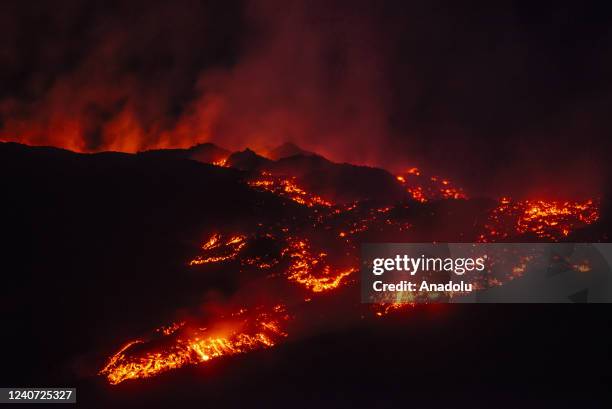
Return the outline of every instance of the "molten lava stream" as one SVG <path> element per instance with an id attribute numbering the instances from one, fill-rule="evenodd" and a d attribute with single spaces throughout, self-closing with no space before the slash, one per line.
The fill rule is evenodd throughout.
<path id="1" fill-rule="evenodd" d="M 270 172 L 262 172 L 259 178 L 248 181 L 249 186 L 258 189 L 267 191 L 286 198 L 308 207 L 320 206 L 327 207 L 334 206 L 331 202 L 324 199 L 305 190 L 298 186 L 295 177 L 287 178 L 272 175 Z"/>
<path id="2" fill-rule="evenodd" d="M 339 287 L 345 280 L 349 276 L 358 270 L 355 268 L 349 268 L 336 272 L 332 272 L 332 268 L 325 261 L 327 253 L 320 253 L 316 254 L 312 252 L 308 243 L 305 239 L 289 238 L 288 245 L 281 254 L 290 258 L 290 263 L 286 275 L 288 280 L 300 284 L 308 290 L 317 293 L 328 291 Z"/>
<path id="3" fill-rule="evenodd" d="M 228 260 L 235 259 L 246 244 L 246 236 L 242 235 L 235 235 L 230 237 L 224 241 L 220 234 L 213 234 L 208 241 L 203 244 L 201 248 L 205 254 L 198 256 L 189 262 L 189 266 L 220 262 Z"/>
<path id="4" fill-rule="evenodd" d="M 278 340 L 287 336 L 282 326 L 289 318 L 284 307 L 279 305 L 267 312 L 259 312 L 252 316 L 243 316 L 249 312 L 245 308 L 234 314 L 243 319 L 227 319 L 215 324 L 214 329 L 198 328 L 194 329 L 186 328 L 174 332 L 158 331 L 162 333 L 162 339 L 135 340 L 128 343 L 112 356 L 99 374 L 106 376 L 109 383 L 116 385 L 126 380 L 151 377 L 166 371 L 187 365 L 200 363 L 224 356 L 229 356 L 275 345 Z"/>

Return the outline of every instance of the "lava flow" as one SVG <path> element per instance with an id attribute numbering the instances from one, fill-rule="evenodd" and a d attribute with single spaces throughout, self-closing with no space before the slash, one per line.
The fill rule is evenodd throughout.
<path id="1" fill-rule="evenodd" d="M 274 193 L 282 197 L 285 197 L 298 203 L 309 207 L 318 206 L 332 206 L 332 203 L 316 195 L 310 193 L 299 187 L 296 182 L 294 177 L 280 177 L 274 176 L 269 172 L 262 172 L 260 176 L 248 182 L 249 186 Z"/>
<path id="2" fill-rule="evenodd" d="M 246 236 L 240 235 L 232 236 L 224 242 L 222 242 L 222 237 L 218 234 L 214 234 L 207 242 L 202 245 L 202 249 L 206 254 L 198 256 L 189 262 L 189 265 L 196 265 L 212 263 L 234 259 L 245 245 Z"/>
<path id="3" fill-rule="evenodd" d="M 111 357 L 100 373 L 113 385 L 129 379 L 145 378 L 182 366 L 201 363 L 216 358 L 270 347 L 289 336 L 286 323 L 303 319 L 303 303 L 314 304 L 312 297 L 343 293 L 340 288 L 359 291 L 352 276 L 359 270 L 359 244 L 374 233 L 386 238 L 388 233 L 410 242 L 413 218 L 405 211 L 415 202 L 423 203 L 444 200 L 467 200 L 467 195 L 446 179 L 422 176 L 420 169 L 412 168 L 395 178 L 412 197 L 412 202 L 379 204 L 374 201 L 334 204 L 298 186 L 295 178 L 260 172 L 246 182 L 251 188 L 267 191 L 305 206 L 305 219 L 297 221 L 295 216 L 267 225 L 259 222 L 258 231 L 227 234 L 214 233 L 201 247 L 201 252 L 188 263 L 193 269 L 206 264 L 222 268 L 223 263 L 237 261 L 241 272 L 263 288 L 274 288 L 274 304 L 240 307 L 237 313 L 221 315 L 203 325 L 183 322 L 160 328 L 150 336 L 129 342 Z M 595 222 L 599 218 L 598 207 L 592 199 L 582 202 L 561 202 L 538 200 L 512 201 L 505 198 L 490 212 L 482 234 L 474 233 L 473 241 L 485 242 L 507 240 L 532 232 L 540 240 L 559 241 L 575 229 Z M 383 303 L 357 307 L 347 301 L 346 319 L 351 314 L 362 320 L 365 315 L 383 316 L 415 303 L 417 294 L 411 299 L 398 299 L 396 303 Z M 509 276 L 482 285 L 498 285 L 523 274 L 530 259 L 522 259 L 519 264 L 512 267 Z M 257 253 L 257 242 L 263 240 L 273 243 L 275 249 Z M 588 271 L 588 266 L 576 265 L 576 271 Z M 285 293 L 277 288 L 288 288 Z"/>
<path id="4" fill-rule="evenodd" d="M 414 200 L 418 202 L 425 203 L 432 200 L 447 199 L 468 199 L 462 188 L 457 187 L 448 179 L 435 176 L 425 177 L 419 168 L 413 167 L 408 169 L 403 173 L 396 176 L 397 181 L 403 185 Z"/>
<path id="5" fill-rule="evenodd" d="M 591 199 L 583 202 L 532 200 L 527 200 L 514 202 L 508 198 L 502 198 L 497 207 L 493 209 L 485 226 L 485 232 L 479 237 L 479 241 L 486 242 L 504 240 L 519 235 L 529 233 L 534 235 L 538 238 L 553 241 L 558 241 L 567 236 L 575 229 L 591 224 L 599 219 L 599 212 L 598 205 Z"/>
<path id="6" fill-rule="evenodd" d="M 314 293 L 328 291 L 337 288 L 348 276 L 357 271 L 356 268 L 350 268 L 336 273 L 332 273 L 330 265 L 325 262 L 326 253 L 313 254 L 305 240 L 290 239 L 287 247 L 282 254 L 290 256 L 291 260 L 287 275 L 288 280 L 296 282 Z M 318 270 L 319 274 L 314 272 Z"/>
<path id="7" fill-rule="evenodd" d="M 176 329 L 170 332 L 161 329 L 161 338 L 138 339 L 129 342 L 110 358 L 107 364 L 99 373 L 106 376 L 110 384 L 117 384 L 128 379 L 147 378 L 175 368 L 208 361 L 223 356 L 229 356 L 275 345 L 277 340 L 286 336 L 282 329 L 282 323 L 288 319 L 284 307 L 279 305 L 267 312 L 257 312 L 252 316 L 247 315 L 248 311 L 243 309 L 229 318 L 220 317 L 220 322 L 216 322 L 213 328 Z"/>

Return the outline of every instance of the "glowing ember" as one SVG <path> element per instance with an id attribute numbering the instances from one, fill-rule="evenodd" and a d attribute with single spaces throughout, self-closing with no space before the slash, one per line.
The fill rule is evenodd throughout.
<path id="1" fill-rule="evenodd" d="M 417 186 L 418 187 L 411 187 L 407 188 L 408 194 L 409 192 L 413 199 L 419 202 L 423 203 L 427 202 L 427 199 L 424 193 L 422 188 Z"/>
<path id="2" fill-rule="evenodd" d="M 513 267 L 512 270 L 512 276 L 514 277 L 518 277 L 522 276 L 525 272 L 527 268 L 529 263 L 534 257 L 532 256 L 521 256 L 520 259 L 519 264 Z"/>
<path id="3" fill-rule="evenodd" d="M 279 263 L 279 259 L 269 258 L 265 258 L 258 256 L 253 257 L 246 257 L 242 259 L 241 263 L 245 266 L 253 266 L 259 269 L 269 269 L 273 267 Z"/>
<path id="4" fill-rule="evenodd" d="M 224 158 L 212 162 L 213 165 L 222 167 L 226 167 L 228 166 L 227 163 L 228 158 Z"/>
<path id="5" fill-rule="evenodd" d="M 171 325 L 167 326 L 163 326 L 157 329 L 156 332 L 160 332 L 165 335 L 171 335 L 185 325 L 184 321 L 177 323 L 172 323 Z"/>
<path id="6" fill-rule="evenodd" d="M 406 308 L 411 307 L 415 305 L 415 303 L 411 303 L 404 301 L 400 302 L 394 303 L 384 303 L 372 304 L 372 307 L 376 316 L 381 317 L 393 312 L 406 309 Z"/>
<path id="7" fill-rule="evenodd" d="M 397 181 L 404 186 L 412 198 L 417 201 L 423 203 L 433 200 L 448 199 L 468 199 L 462 188 L 454 187 L 450 180 L 441 178 L 434 176 L 427 178 L 421 176 L 421 171 L 417 168 L 408 168 L 405 174 L 395 176 Z"/>
<path id="8" fill-rule="evenodd" d="M 577 264 L 572 265 L 573 269 L 578 272 L 585 273 L 591 271 L 591 267 L 588 261 L 585 260 L 584 262 Z"/>

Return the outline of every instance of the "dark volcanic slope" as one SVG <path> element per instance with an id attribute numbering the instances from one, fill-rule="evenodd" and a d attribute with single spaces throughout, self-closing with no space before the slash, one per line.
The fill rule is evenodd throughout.
<path id="1" fill-rule="evenodd" d="M 305 150 L 294 144 L 295 143 L 287 142 L 268 152 L 267 156 L 275 161 L 280 159 L 298 155 L 307 156 L 315 155 L 315 153 Z"/>
<path id="2" fill-rule="evenodd" d="M 344 163 L 335 163 L 319 155 L 309 154 L 298 154 L 276 160 L 270 160 L 249 149 L 231 154 L 227 162 L 229 166 L 254 173 L 268 171 L 276 175 L 284 175 L 296 178 L 300 186 L 313 193 L 321 196 L 336 203 L 348 203 L 359 200 L 376 199 L 387 202 L 396 202 L 406 199 L 406 194 L 403 188 L 396 182 L 395 177 L 386 170 L 365 166 L 360 166 Z"/>
<path id="3" fill-rule="evenodd" d="M 332 162 L 318 155 L 297 155 L 284 158 L 268 165 L 264 168 L 275 173 L 283 173 L 295 175 L 307 190 L 339 202 L 349 202 L 357 200 L 376 199 L 387 202 L 399 201 L 406 198 L 406 194 L 404 190 L 390 173 L 383 169 L 364 166 L 360 166 L 344 163 L 340 164 Z"/>
<path id="4" fill-rule="evenodd" d="M 267 166 L 274 162 L 260 155 L 248 148 L 242 151 L 236 152 L 228 157 L 227 164 L 232 167 L 243 170 L 252 171 L 263 169 Z"/>
<path id="5" fill-rule="evenodd" d="M 162 157 L 180 159 L 190 159 L 205 163 L 210 163 L 227 158 L 230 154 L 230 152 L 211 143 L 202 143 L 186 149 L 162 149 L 143 151 L 138 155 L 147 156 Z"/>
<path id="6" fill-rule="evenodd" d="M 225 226 L 229 229 L 277 220 L 281 207 L 299 215 L 300 209 L 269 194 L 253 191 L 241 182 L 242 172 L 191 161 L 157 156 L 110 153 L 83 155 L 52 148 L 32 148 L 4 142 L 0 147 L 0 169 L 2 176 L 2 234 L 10 245 L 3 249 L 1 299 L 5 327 L 10 329 L 2 344 L 9 353 L 4 359 L 0 385 L 48 383 L 47 379 L 61 379 L 76 368 L 66 368 L 66 358 L 91 351 L 95 345 L 109 339 L 111 345 L 126 336 L 154 326 L 170 314 L 200 298 L 209 281 L 187 275 L 184 263 L 192 257 L 206 234 L 215 226 Z M 215 283 L 215 288 L 231 288 L 230 278 L 227 282 Z"/>

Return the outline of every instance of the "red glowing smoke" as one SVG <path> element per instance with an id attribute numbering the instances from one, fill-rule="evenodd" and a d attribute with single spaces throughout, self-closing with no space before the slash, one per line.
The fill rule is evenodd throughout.
<path id="1" fill-rule="evenodd" d="M 263 153 L 287 140 L 335 160 L 402 170 L 408 164 L 452 176 L 473 192 L 499 195 L 523 189 L 526 178 L 534 189 L 545 196 L 558 191 L 591 195 L 608 183 L 599 176 L 609 168 L 608 108 L 611 94 L 606 76 L 611 64 L 603 50 L 609 49 L 606 24 L 578 15 L 567 16 L 564 9 L 544 13 L 533 24 L 521 18 L 521 8 L 512 4 L 468 8 L 448 0 L 431 5 L 416 2 L 318 1 L 246 1 L 202 2 L 183 0 L 174 2 L 144 1 L 88 3 L 68 0 L 42 3 L 36 7 L 12 5 L 0 11 L 0 80 L 5 86 L 0 92 L 0 140 L 62 147 L 83 152 L 114 150 L 131 152 L 148 149 L 186 147 L 209 140 L 233 151 L 249 147 Z M 574 40 L 573 47 L 558 47 L 557 31 Z"/>
<path id="2" fill-rule="evenodd" d="M 197 29 L 199 22 L 184 8 L 158 4 L 146 9 L 133 26 L 124 16 L 132 13 L 128 10 L 109 21 L 99 21 L 90 36 L 87 50 L 74 66 L 54 76 L 34 99 L 4 99 L 0 107 L 3 124 L 0 134 L 2 140 L 38 145 L 52 145 L 82 152 L 108 150 L 132 152 L 154 148 L 188 147 L 200 142 L 213 141 L 231 149 L 240 149 L 247 146 L 264 151 L 288 140 L 333 158 L 363 163 L 367 161 L 389 132 L 385 115 L 385 84 L 381 42 L 367 18 L 340 8 L 326 7 L 323 14 L 307 2 L 274 3 L 258 2 L 247 6 L 244 11 L 248 30 L 235 64 L 213 64 L 192 74 L 190 85 L 182 77 L 190 70 L 181 66 L 195 63 L 189 55 L 199 48 L 207 48 L 208 39 Z M 170 112 L 179 99 L 177 87 L 190 97 L 180 100 L 178 112 Z M 154 78 L 156 67 L 169 63 L 158 79 Z M 147 52 L 158 48 L 163 49 L 149 56 Z"/>

